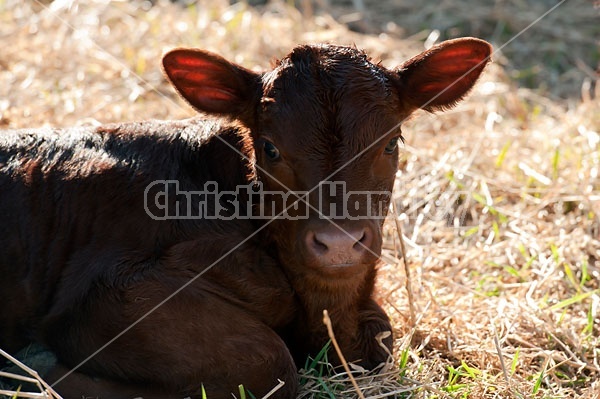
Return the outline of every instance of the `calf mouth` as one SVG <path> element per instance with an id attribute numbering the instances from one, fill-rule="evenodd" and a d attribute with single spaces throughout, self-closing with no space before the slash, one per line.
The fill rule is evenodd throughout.
<path id="1" fill-rule="evenodd" d="M 334 280 L 353 279 L 359 278 L 370 270 L 374 269 L 378 258 L 374 258 L 373 262 L 367 262 L 363 261 L 357 262 L 351 262 L 341 261 L 333 263 L 325 262 L 321 262 L 317 259 L 313 259 L 313 261 L 308 264 L 309 268 L 317 274 L 325 278 Z"/>

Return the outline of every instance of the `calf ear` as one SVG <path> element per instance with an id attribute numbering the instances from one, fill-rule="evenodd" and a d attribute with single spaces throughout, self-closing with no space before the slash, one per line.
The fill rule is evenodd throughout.
<path id="1" fill-rule="evenodd" d="M 253 107 L 260 89 L 260 80 L 258 74 L 232 63 L 217 55 L 206 51 L 195 49 L 176 49 L 167 53 L 163 58 L 163 66 L 165 74 L 182 97 L 186 100 L 196 109 L 203 112 L 241 118 L 243 114 L 250 111 Z"/>
<path id="2" fill-rule="evenodd" d="M 489 61 L 492 48 L 490 44 L 482 40 L 473 38 L 462 38 L 443 42 L 420 54 L 410 59 L 397 69 L 399 93 L 402 99 L 414 108 L 421 108 L 428 111 L 442 110 L 452 107 L 466 95 L 472 87 Z"/>

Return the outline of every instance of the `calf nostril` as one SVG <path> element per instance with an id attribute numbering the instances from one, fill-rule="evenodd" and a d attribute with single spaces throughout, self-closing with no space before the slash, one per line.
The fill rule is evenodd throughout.
<path id="1" fill-rule="evenodd" d="M 367 235 L 366 231 L 363 231 L 362 235 L 358 241 L 360 243 L 364 243 L 365 240 L 366 242 L 366 235 Z"/>
<path id="2" fill-rule="evenodd" d="M 362 252 L 370 249 L 370 247 L 372 240 L 371 234 L 369 230 L 370 229 L 365 228 L 362 232 L 362 234 L 358 240 L 355 243 L 352 248 L 356 251 Z"/>
<path id="3" fill-rule="evenodd" d="M 306 242 L 308 246 L 309 249 L 313 252 L 317 254 L 323 254 L 327 252 L 329 248 L 328 248 L 327 244 L 318 238 L 317 234 L 311 231 L 312 232 L 309 232 L 306 238 Z"/>
<path id="4" fill-rule="evenodd" d="M 322 251 L 326 251 L 328 250 L 328 246 L 324 242 L 320 241 L 316 234 L 314 235 L 313 236 L 313 246 L 314 244 L 316 248 Z"/>

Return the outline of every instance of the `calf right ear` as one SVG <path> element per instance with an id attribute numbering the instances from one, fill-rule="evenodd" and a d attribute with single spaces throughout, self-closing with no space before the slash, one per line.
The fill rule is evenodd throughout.
<path id="1" fill-rule="evenodd" d="M 442 110 L 452 107 L 466 95 L 476 82 L 484 68 L 489 63 L 492 48 L 490 44 L 482 40 L 474 38 L 461 38 L 443 42 L 420 54 L 410 59 L 397 69 L 397 86 L 401 99 L 413 109 L 420 108 L 429 111 Z"/>
<path id="2" fill-rule="evenodd" d="M 258 74 L 240 66 L 232 63 L 213 53 L 196 49 L 174 49 L 163 56 L 163 68 L 166 75 L 181 96 L 198 111 L 244 119 L 243 115 L 251 111 L 260 93 L 260 79 Z"/>

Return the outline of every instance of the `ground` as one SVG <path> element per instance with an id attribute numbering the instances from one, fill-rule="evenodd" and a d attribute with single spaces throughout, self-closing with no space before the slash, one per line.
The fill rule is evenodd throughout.
<path id="1" fill-rule="evenodd" d="M 258 6 L 217 0 L 181 3 L 92 0 L 48 2 L 0 0 L 0 37 L 4 38 L 0 60 L 0 128 L 93 124 L 117 121 L 189 117 L 195 113 L 176 96 L 160 73 L 159 62 L 162 52 L 176 46 L 204 47 L 257 70 L 302 41 L 356 44 L 385 65 L 393 67 L 435 41 L 465 35 L 478 36 L 495 44 L 494 61 L 472 93 L 458 108 L 443 114 L 421 114 L 404 125 L 405 144 L 395 194 L 396 213 L 386 223 L 386 241 L 378 287 L 379 299 L 392 318 L 396 340 L 394 360 L 380 376 L 354 374 L 366 397 L 565 398 L 600 398 L 600 157 L 599 12 L 590 1 L 404 1 L 302 1 L 294 7 L 293 2 L 273 1 Z M 315 369 L 304 374 L 301 397 L 358 397 L 346 375 L 327 376 Z M 404 241 L 407 268 L 402 261 L 399 228 Z"/>

